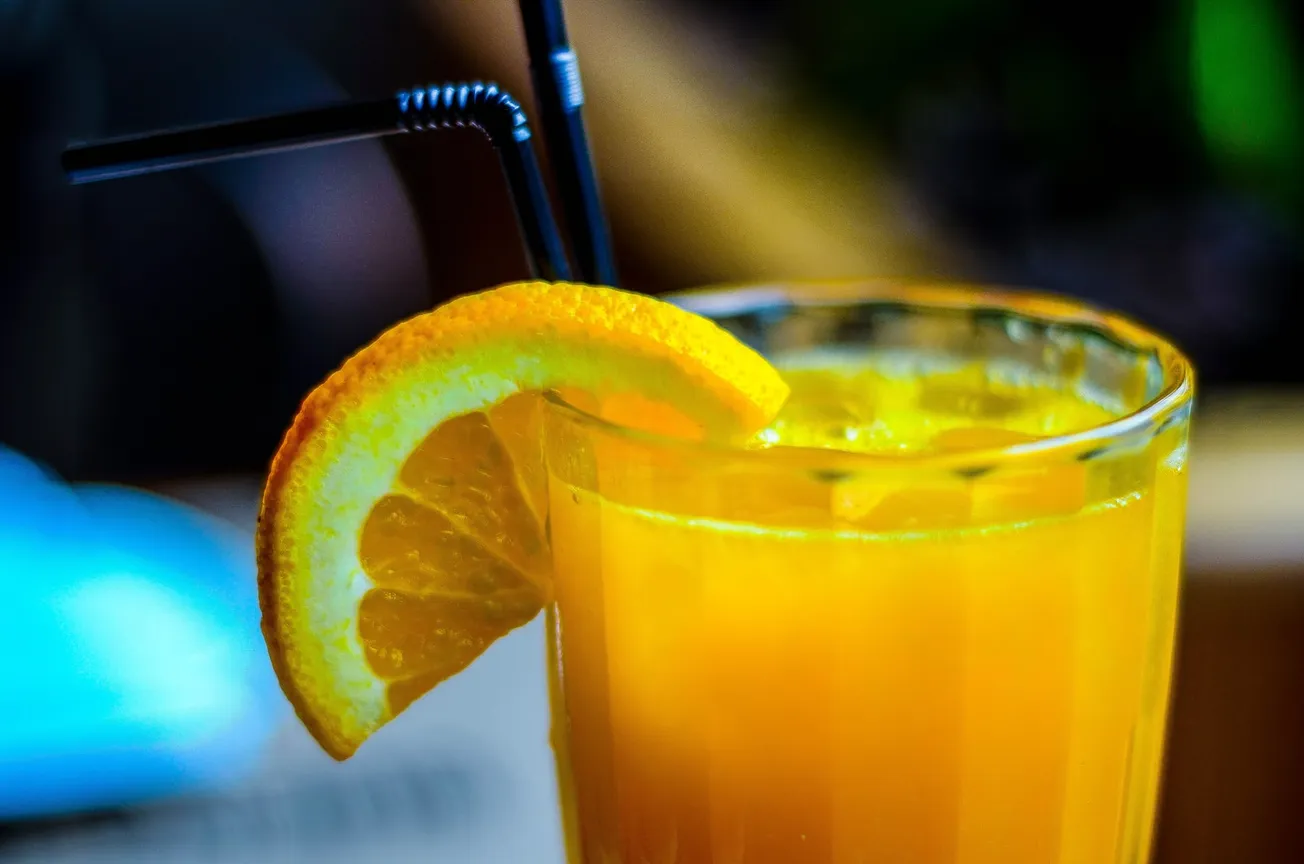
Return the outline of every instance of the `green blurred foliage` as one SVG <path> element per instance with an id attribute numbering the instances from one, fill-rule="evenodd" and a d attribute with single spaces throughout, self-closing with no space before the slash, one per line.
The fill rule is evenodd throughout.
<path id="1" fill-rule="evenodd" d="M 1087 219 L 1137 198 L 1179 196 L 1211 182 L 1273 202 L 1297 220 L 1304 214 L 1304 107 L 1302 11 L 1290 12 L 1292 0 L 1106 0 L 1089 3 L 1049 3 L 1044 0 L 812 0 L 788 7 L 800 70 L 835 110 L 890 147 L 907 150 L 912 119 L 931 105 L 968 106 L 989 118 L 1008 153 L 1035 172 L 1035 218 L 1052 218 L 1061 213 Z"/>
<path id="2" fill-rule="evenodd" d="M 1194 106 L 1212 159 L 1231 182 L 1250 189 L 1279 205 L 1298 209 L 1304 194 L 1304 64 L 1298 44 L 1292 39 L 1291 22 L 1279 0 L 1195 0 L 1191 26 L 1191 77 Z"/>

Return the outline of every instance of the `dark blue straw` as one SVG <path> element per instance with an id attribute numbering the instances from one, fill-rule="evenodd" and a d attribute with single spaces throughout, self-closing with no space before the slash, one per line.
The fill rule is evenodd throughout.
<path id="1" fill-rule="evenodd" d="M 608 228 L 590 152 L 582 112 L 584 99 L 576 56 L 569 43 L 561 0 L 519 0 L 531 70 L 543 134 L 555 176 L 576 259 L 578 278 L 592 284 L 617 285 L 617 279 Z"/>
<path id="2" fill-rule="evenodd" d="M 292 113 L 154 133 L 70 147 L 63 153 L 62 166 L 73 183 L 93 182 L 278 151 L 398 133 L 468 125 L 484 131 L 499 154 L 533 277 L 556 281 L 570 279 L 570 270 L 531 140 L 531 132 L 520 105 L 494 84 L 450 84 L 405 90 L 388 99 L 331 106 Z"/>

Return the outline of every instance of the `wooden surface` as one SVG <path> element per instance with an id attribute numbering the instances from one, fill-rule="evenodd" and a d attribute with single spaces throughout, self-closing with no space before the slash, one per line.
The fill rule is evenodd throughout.
<path id="1" fill-rule="evenodd" d="M 1304 861 L 1304 683 L 1304 567 L 1277 570 L 1205 572 L 1191 575 L 1185 587 L 1166 775 L 1156 854 L 1156 864 L 1296 864 Z"/>
<path id="2" fill-rule="evenodd" d="M 1163 801 L 1156 852 L 1156 864 L 1298 864 L 1304 857 L 1304 394 L 1260 393 L 1208 394 L 1197 417 L 1191 457 L 1192 473 L 1187 560 Z"/>

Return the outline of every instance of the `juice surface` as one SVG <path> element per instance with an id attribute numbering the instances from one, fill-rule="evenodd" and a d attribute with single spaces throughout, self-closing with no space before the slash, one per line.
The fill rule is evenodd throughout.
<path id="1" fill-rule="evenodd" d="M 963 477 L 897 473 L 800 477 L 696 466 L 681 473 L 600 464 L 586 483 L 557 468 L 550 479 L 550 525 L 557 593 L 550 614 L 555 743 L 571 864 L 1130 864 L 1146 860 L 1158 784 L 1175 615 L 1185 491 L 1185 424 L 1179 424 L 1128 454 Z M 999 380 L 965 369 L 903 375 L 881 365 L 856 368 L 817 359 L 788 369 L 795 396 L 761 441 L 766 446 L 833 448 L 889 455 L 990 448 L 1096 426 L 1118 413 L 1086 397 L 1027 380 Z M 594 441 L 591 461 L 630 459 Z"/>

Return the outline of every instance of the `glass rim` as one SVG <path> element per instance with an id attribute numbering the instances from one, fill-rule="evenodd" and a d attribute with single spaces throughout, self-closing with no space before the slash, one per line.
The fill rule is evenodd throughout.
<path id="1" fill-rule="evenodd" d="M 1054 461 L 1103 453 L 1112 444 L 1162 430 L 1194 396 L 1195 369 L 1185 354 L 1166 338 L 1126 316 L 1061 295 L 1033 289 L 970 283 L 875 279 L 834 279 L 826 280 L 786 280 L 718 285 L 666 293 L 660 298 L 710 319 L 762 309 L 766 306 L 895 305 L 925 309 L 992 311 L 1055 325 L 1088 328 L 1121 347 L 1141 353 L 1154 352 L 1164 377 L 1158 394 L 1136 409 L 1085 429 L 1021 443 L 949 453 L 870 453 L 811 447 L 745 447 L 713 440 L 691 440 L 644 430 L 607 420 L 571 403 L 554 390 L 544 393 L 544 400 L 576 423 L 648 448 L 754 464 L 763 470 L 835 470 L 851 472 L 872 469 L 982 471 L 994 463 Z"/>

